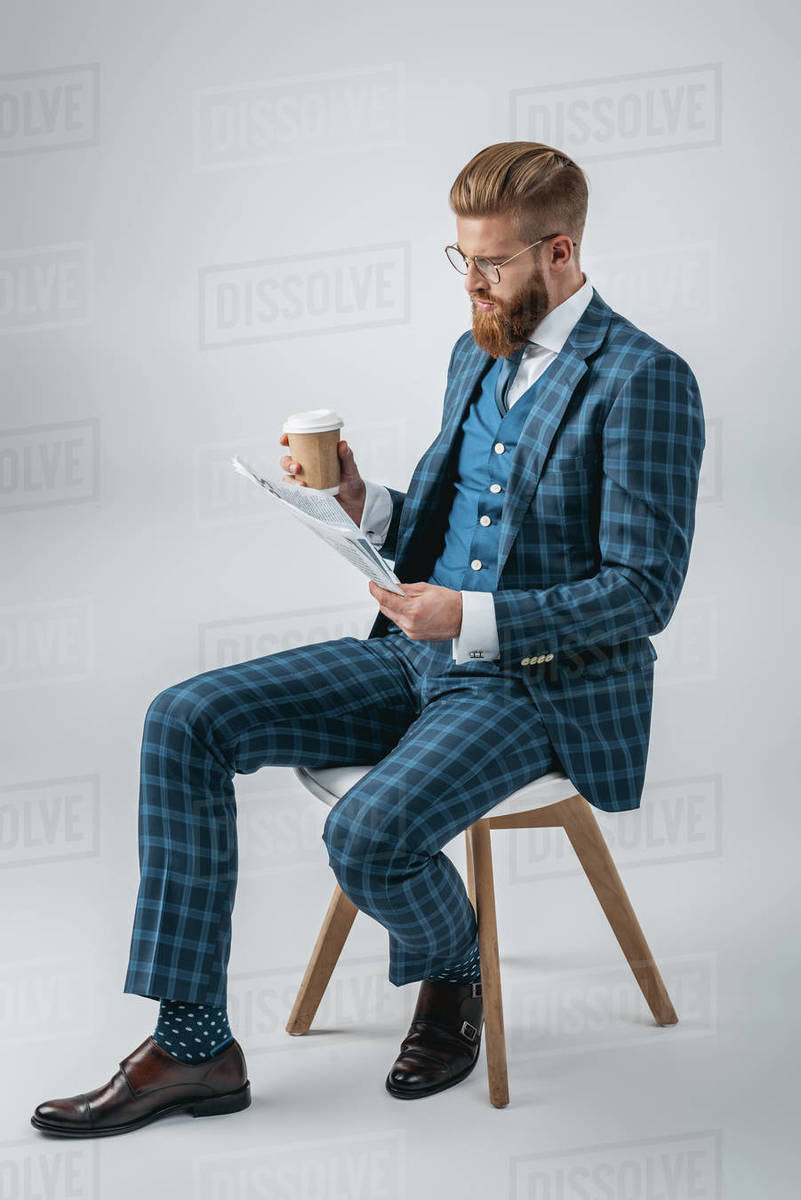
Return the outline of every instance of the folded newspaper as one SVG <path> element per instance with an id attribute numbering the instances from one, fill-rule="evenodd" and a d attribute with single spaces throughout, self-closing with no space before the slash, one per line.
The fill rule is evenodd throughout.
<path id="1" fill-rule="evenodd" d="M 298 485 L 271 481 L 261 477 L 236 455 L 231 460 L 235 470 L 264 489 L 303 523 L 367 576 L 381 586 L 399 595 L 406 595 L 397 577 L 377 550 L 347 514 L 333 495 Z"/>

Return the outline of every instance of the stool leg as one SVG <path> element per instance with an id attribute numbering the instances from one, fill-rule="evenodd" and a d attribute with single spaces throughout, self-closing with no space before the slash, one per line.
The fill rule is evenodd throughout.
<path id="1" fill-rule="evenodd" d="M 673 1025 L 679 1020 L 602 833 L 589 803 L 579 795 L 564 801 L 564 828 L 630 966 L 654 1018 L 659 1025 Z"/>
<path id="2" fill-rule="evenodd" d="M 286 1028 L 287 1032 L 294 1035 L 307 1034 L 355 918 L 358 909 L 337 884 L 335 889 L 300 986 Z"/>
<path id="3" fill-rule="evenodd" d="M 466 849 L 467 892 L 471 903 L 475 912 L 477 906 L 476 899 L 476 894 L 475 875 L 472 852 L 470 832 L 469 829 L 465 831 Z"/>
<path id="4" fill-rule="evenodd" d="M 508 1079 L 501 986 L 492 859 L 489 821 L 480 818 L 469 829 L 476 894 L 479 949 L 480 955 L 484 1021 L 484 1036 L 486 1051 L 490 1100 L 493 1106 L 502 1107 L 509 1103 Z"/>

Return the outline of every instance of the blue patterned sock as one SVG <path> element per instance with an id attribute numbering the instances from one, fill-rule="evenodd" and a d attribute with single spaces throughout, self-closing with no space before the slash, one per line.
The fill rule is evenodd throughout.
<path id="1" fill-rule="evenodd" d="M 437 973 L 426 977 L 435 981 L 460 982 L 471 982 L 480 979 L 480 962 L 477 938 L 473 947 L 466 957 Z"/>
<path id="2" fill-rule="evenodd" d="M 233 1041 L 226 1008 L 212 1005 L 167 999 L 161 999 L 158 1019 L 153 1038 L 161 1048 L 180 1061 L 197 1063 L 218 1053 Z"/>

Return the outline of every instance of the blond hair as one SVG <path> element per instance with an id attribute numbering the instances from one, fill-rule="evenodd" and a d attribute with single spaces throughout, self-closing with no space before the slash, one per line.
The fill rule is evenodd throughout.
<path id="1" fill-rule="evenodd" d="M 457 216 L 480 217 L 508 213 L 512 218 L 516 232 L 523 241 L 532 241 L 541 236 L 557 232 L 566 234 L 573 240 L 577 257 L 586 219 L 588 202 L 588 181 L 582 169 L 565 154 L 555 148 L 535 142 L 518 141 L 493 144 L 478 152 L 459 173 L 450 189 L 449 200 L 451 208 Z"/>

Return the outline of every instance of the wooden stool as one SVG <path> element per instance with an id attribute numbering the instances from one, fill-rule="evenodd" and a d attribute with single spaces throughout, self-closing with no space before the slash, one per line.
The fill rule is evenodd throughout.
<path id="1" fill-rule="evenodd" d="M 509 1097 L 490 833 L 492 829 L 563 827 L 611 926 L 658 1026 L 674 1025 L 678 1018 L 590 805 L 564 774 L 552 771 L 511 794 L 466 830 L 467 889 L 477 917 L 483 999 L 484 1027 L 490 1101 L 495 1108 L 507 1105 Z M 294 1035 L 307 1034 L 355 918 L 357 908 L 337 884 L 306 970 L 285 1030 Z M 331 808 L 371 768 L 370 764 L 318 769 L 294 768 L 295 774 L 309 791 Z"/>

